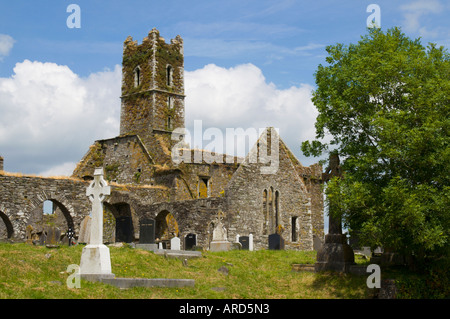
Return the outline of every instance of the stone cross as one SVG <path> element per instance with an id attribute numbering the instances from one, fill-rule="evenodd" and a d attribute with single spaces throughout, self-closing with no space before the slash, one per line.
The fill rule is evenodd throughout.
<path id="1" fill-rule="evenodd" d="M 342 170 L 341 170 L 339 157 L 337 153 L 331 153 L 329 157 L 329 164 L 322 176 L 324 182 L 328 182 L 331 178 L 335 177 L 342 178 Z M 342 234 L 341 218 L 333 216 L 334 211 L 334 207 L 333 203 L 330 203 L 329 212 L 329 229 L 328 234 Z"/>
<path id="2" fill-rule="evenodd" d="M 328 233 L 325 237 L 325 244 L 318 250 L 316 258 L 315 271 L 328 271 L 349 272 L 354 263 L 354 253 L 351 247 L 346 242 L 346 236 L 342 234 L 341 216 L 334 216 L 335 209 L 335 204 L 331 200 L 329 208 L 329 229 Z M 343 174 L 339 162 L 339 158 L 337 153 L 330 154 L 329 165 L 322 176 L 324 182 L 328 182 L 331 178 L 335 177 L 342 178 Z"/>
<path id="3" fill-rule="evenodd" d="M 96 245 L 103 244 L 103 203 L 105 196 L 110 195 L 110 191 L 111 189 L 103 178 L 103 168 L 96 168 L 94 172 L 94 180 L 89 186 L 86 191 L 86 194 L 92 203 L 92 214 L 91 229 L 90 240 L 89 244 Z"/>
<path id="4" fill-rule="evenodd" d="M 80 263 L 80 276 L 89 280 L 97 280 L 100 278 L 112 278 L 115 276 L 111 272 L 111 263 L 109 249 L 103 243 L 103 201 L 107 195 L 110 195 L 110 187 L 103 178 L 103 168 L 96 168 L 94 172 L 94 180 L 88 187 L 86 193 L 92 203 L 92 214 L 89 244 L 83 248 Z"/>
<path id="5" fill-rule="evenodd" d="M 217 223 L 213 231 L 213 241 L 227 241 L 227 237 L 226 230 L 222 222 L 222 221 L 224 218 L 225 214 L 221 211 L 219 211 L 218 214 L 217 219 Z"/>

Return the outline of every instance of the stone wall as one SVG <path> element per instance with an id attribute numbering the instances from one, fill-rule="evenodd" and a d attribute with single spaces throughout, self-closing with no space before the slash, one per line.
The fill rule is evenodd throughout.
<path id="1" fill-rule="evenodd" d="M 69 178 L 49 178 L 2 173 L 0 177 L 0 224 L 2 224 L 0 236 L 22 241 L 26 240 L 26 226 L 31 225 L 34 231 L 41 231 L 50 218 L 56 218 L 52 222 L 64 232 L 70 225 L 75 231 L 75 236 L 78 236 L 80 224 L 85 217 L 89 215 L 91 208 L 91 204 L 86 195 L 86 188 L 90 182 Z M 147 206 L 159 202 L 165 202 L 170 200 L 170 193 L 166 187 L 158 186 L 144 186 L 120 185 L 112 183 L 111 195 L 106 198 L 105 203 L 111 207 L 118 204 L 129 204 L 135 229 L 138 229 L 138 219 L 148 211 Z M 52 201 L 57 208 L 55 217 L 43 216 L 42 205 L 45 200 Z"/>
<path id="2" fill-rule="evenodd" d="M 276 232 L 279 225 L 285 242 L 286 249 L 295 249 L 310 250 L 313 246 L 311 214 L 311 200 L 303 181 L 297 174 L 292 162 L 284 147 L 280 147 L 278 168 L 274 174 L 261 174 L 261 168 L 266 164 L 260 163 L 251 163 L 248 156 L 235 173 L 225 191 L 228 204 L 227 208 L 231 218 L 233 227 L 229 229 L 229 236 L 234 237 L 237 233 L 241 236 L 246 236 L 252 232 L 256 249 L 268 249 L 268 236 Z M 259 148 L 268 146 L 260 138 L 258 142 Z M 295 228 L 296 238 L 291 237 Z M 295 224 L 291 225 L 294 217 Z"/>
<path id="3" fill-rule="evenodd" d="M 151 218 L 156 219 L 160 213 L 169 212 L 172 214 L 177 222 L 179 231 L 179 236 L 181 239 L 181 248 L 184 249 L 184 239 L 187 234 L 195 234 L 197 237 L 197 245 L 208 249 L 212 236 L 213 224 L 219 210 L 223 211 L 227 211 L 227 202 L 225 198 L 206 198 L 204 199 L 198 199 L 154 204 L 146 207 L 147 211 L 143 216 L 145 218 Z M 225 222 L 225 227 L 231 227 L 231 220 L 227 219 Z"/>
<path id="4" fill-rule="evenodd" d="M 85 194 L 88 183 L 80 180 L 70 179 L 50 178 L 46 178 L 27 176 L 17 176 L 4 174 L 0 174 L 0 210 L 4 224 L 13 231 L 9 234 L 12 238 L 25 240 L 26 236 L 25 230 L 28 225 L 32 225 L 36 229 L 42 228 L 43 217 L 42 208 L 42 203 L 47 200 L 51 201 L 62 211 L 67 223 L 64 230 L 69 226 L 76 227 L 89 212 L 90 208 L 90 203 Z"/>

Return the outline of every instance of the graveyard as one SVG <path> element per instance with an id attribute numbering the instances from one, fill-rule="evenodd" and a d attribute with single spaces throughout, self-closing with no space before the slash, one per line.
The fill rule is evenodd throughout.
<path id="1" fill-rule="evenodd" d="M 121 299 L 132 298 L 225 298 L 258 298 L 280 299 L 289 298 L 365 298 L 366 287 L 365 277 L 349 275 L 335 276 L 328 274 L 318 274 L 311 272 L 294 272 L 291 265 L 295 263 L 315 263 L 315 252 L 283 251 L 264 250 L 256 251 L 236 250 L 224 252 L 202 252 L 202 257 L 190 259 L 185 262 L 176 258 L 167 258 L 149 251 L 133 248 L 129 244 L 119 247 L 109 246 L 110 251 L 112 272 L 118 277 L 129 278 L 186 278 L 195 280 L 195 286 L 183 288 L 138 288 L 122 289 L 103 283 L 81 280 L 80 288 L 68 288 L 66 282 L 70 274 L 67 270 L 68 265 L 79 263 L 84 245 L 66 246 L 51 249 L 44 246 L 38 246 L 21 243 L 12 244 L 0 242 L 0 262 L 3 266 L 0 271 L 0 299 L 30 298 L 34 299 L 47 298 L 53 299 L 92 298 Z"/>
<path id="2" fill-rule="evenodd" d="M 292 270 L 292 265 L 300 263 L 313 265 L 317 256 L 315 251 L 306 252 L 287 250 L 262 250 L 256 251 L 236 250 L 224 252 L 202 252 L 202 257 L 190 259 L 186 262 L 176 258 L 167 258 L 146 250 L 132 248 L 129 244 L 119 247 L 109 246 L 110 250 L 112 271 L 117 277 L 132 278 L 186 278 L 195 280 L 195 286 L 183 288 L 145 288 L 139 287 L 123 289 L 103 283 L 81 280 L 80 288 L 68 288 L 66 282 L 70 275 L 67 271 L 68 265 L 79 263 L 84 245 L 64 246 L 57 248 L 50 248 L 22 243 L 0 243 L 0 299 L 131 299 L 172 299 L 176 298 L 189 299 L 323 299 L 365 299 L 370 297 L 366 282 L 367 277 L 350 274 L 339 274 L 328 272 L 318 273 L 307 271 L 297 272 Z M 431 281 L 438 289 L 439 280 L 434 276 L 421 277 L 406 270 L 395 269 L 389 274 L 398 281 L 398 298 L 428 298 L 440 296 L 426 295 L 426 283 Z M 357 256 L 356 263 L 363 266 L 369 262 Z M 408 289 L 402 290 L 401 282 Z"/>

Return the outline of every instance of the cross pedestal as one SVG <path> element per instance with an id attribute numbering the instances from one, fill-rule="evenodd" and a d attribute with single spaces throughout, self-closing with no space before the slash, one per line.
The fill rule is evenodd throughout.
<path id="1" fill-rule="evenodd" d="M 92 215 L 89 244 L 83 248 L 80 263 L 80 273 L 81 277 L 90 280 L 97 280 L 103 278 L 114 278 L 114 274 L 111 273 L 111 265 L 109 248 L 103 244 L 103 201 L 107 195 L 110 195 L 110 187 L 103 178 L 103 168 L 96 168 L 94 174 L 94 180 L 87 188 L 86 194 L 92 203 Z"/>

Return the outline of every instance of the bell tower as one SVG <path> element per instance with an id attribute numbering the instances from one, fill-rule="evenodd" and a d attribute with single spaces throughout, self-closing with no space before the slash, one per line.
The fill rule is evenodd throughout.
<path id="1" fill-rule="evenodd" d="M 172 146 L 171 133 L 175 128 L 184 128 L 184 69 L 183 41 L 180 35 L 171 40 L 169 44 L 161 37 L 158 30 L 152 29 L 140 45 L 130 36 L 125 40 L 123 49 L 122 74 L 121 114 L 120 127 L 120 135 L 138 135 L 153 158 L 159 163 L 167 162 L 170 158 L 170 151 Z"/>

